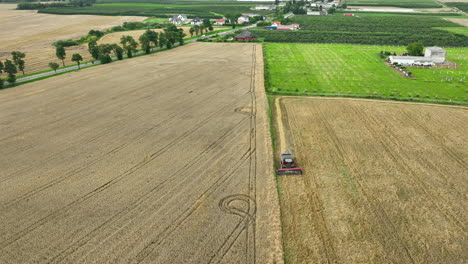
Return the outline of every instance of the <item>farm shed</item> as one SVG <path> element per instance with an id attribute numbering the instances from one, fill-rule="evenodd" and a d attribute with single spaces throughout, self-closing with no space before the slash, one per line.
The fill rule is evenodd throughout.
<path id="1" fill-rule="evenodd" d="M 249 20 L 249 17 L 241 16 L 240 16 L 237 21 L 239 24 L 245 23 L 247 22 L 248 24 Z"/>
<path id="2" fill-rule="evenodd" d="M 446 50 L 443 49 L 439 47 L 429 47 L 427 48 L 426 48 L 424 57 L 428 57 L 432 59 L 435 63 L 444 63 L 446 59 Z"/>
<path id="3" fill-rule="evenodd" d="M 235 40 L 238 41 L 250 41 L 255 40 L 255 38 L 253 34 L 249 31 L 244 31 L 242 32 L 235 37 Z"/>
<path id="4" fill-rule="evenodd" d="M 397 63 L 401 65 L 408 66 L 417 66 L 415 65 L 422 66 L 431 66 L 435 65 L 434 61 L 431 58 L 419 56 L 388 56 L 388 61 L 393 64 L 393 63 Z"/>
<path id="5" fill-rule="evenodd" d="M 276 6 L 274 5 L 259 5 L 255 7 L 254 6 L 254 10 L 265 10 L 269 11 L 270 10 L 274 10 Z"/>
<path id="6" fill-rule="evenodd" d="M 217 25 L 224 25 L 225 23 L 225 19 L 216 19 L 214 24 Z"/>
<path id="7" fill-rule="evenodd" d="M 193 19 L 190 23 L 190 24 L 195 25 L 201 25 L 203 22 L 203 20 L 197 17 L 198 18 Z"/>

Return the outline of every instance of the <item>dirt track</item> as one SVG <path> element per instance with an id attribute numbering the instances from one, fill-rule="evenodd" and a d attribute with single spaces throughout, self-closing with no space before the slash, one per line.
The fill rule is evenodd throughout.
<path id="1" fill-rule="evenodd" d="M 1 4 L 0 7 L 0 60 L 11 58 L 10 52 L 18 50 L 26 53 L 26 68 L 25 72 L 28 73 L 49 69 L 48 62 L 60 62 L 55 55 L 55 49 L 51 44 L 55 41 L 59 40 L 76 39 L 86 35 L 92 29 L 98 29 L 102 30 L 113 26 L 120 25 L 127 21 L 142 21 L 146 17 L 112 16 L 70 15 L 61 15 L 39 14 L 32 10 L 14 10 L 17 4 Z M 72 64 L 71 55 L 74 53 L 80 53 L 86 61 L 92 58 L 84 45 L 66 48 L 67 55 L 66 64 Z"/>
<path id="2" fill-rule="evenodd" d="M 278 205 L 272 169 L 263 81 L 262 46 L 253 44 L 220 44 L 196 43 L 169 51 L 95 67 L 6 90 L 0 91 L 0 190 L 0 263 L 278 263 L 282 262 Z"/>
<path id="3" fill-rule="evenodd" d="M 311 98 L 282 98 L 279 104 L 281 112 L 275 109 L 276 116 L 282 116 L 283 129 L 277 139 L 282 140 L 278 146 L 283 150 L 289 147 L 295 150 L 299 165 L 304 169 L 305 174 L 301 176 L 283 176 L 278 179 L 282 214 L 286 263 L 466 263 L 468 243 L 466 232 L 468 215 L 466 211 L 468 182 L 466 176 L 468 168 L 468 108 L 406 103 L 358 100 Z"/>

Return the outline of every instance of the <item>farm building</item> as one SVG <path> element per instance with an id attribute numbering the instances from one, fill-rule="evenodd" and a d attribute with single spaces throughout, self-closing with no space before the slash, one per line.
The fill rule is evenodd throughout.
<path id="1" fill-rule="evenodd" d="M 241 15 L 245 17 L 253 18 L 254 17 L 263 17 L 262 15 L 254 13 L 242 13 Z"/>
<path id="2" fill-rule="evenodd" d="M 244 16 L 240 16 L 237 21 L 238 24 L 248 23 L 249 21 L 249 17 Z"/>
<path id="3" fill-rule="evenodd" d="M 292 12 L 290 12 L 286 14 L 285 13 L 284 18 L 289 18 L 294 17 L 294 13 Z"/>
<path id="4" fill-rule="evenodd" d="M 216 19 L 214 23 L 216 25 L 224 25 L 226 21 L 224 20 L 226 19 Z"/>
<path id="5" fill-rule="evenodd" d="M 346 16 L 351 16 L 352 17 L 356 15 L 349 13 L 343 15 Z"/>
<path id="6" fill-rule="evenodd" d="M 429 58 L 421 56 L 389 56 L 388 61 L 393 64 L 397 63 L 404 66 L 417 66 L 415 65 L 422 66 L 431 66 L 435 65 L 435 64 L 431 58 Z"/>
<path id="7" fill-rule="evenodd" d="M 439 47 L 427 47 L 425 51 L 425 57 L 430 57 L 436 63 L 444 63 L 446 59 L 446 50 L 443 49 Z"/>
<path id="8" fill-rule="evenodd" d="M 197 17 L 198 18 L 193 19 L 190 23 L 190 24 L 195 25 L 201 25 L 203 22 L 203 20 Z"/>
<path id="9" fill-rule="evenodd" d="M 276 30 L 284 30 L 282 31 L 289 30 L 298 30 L 299 28 L 299 24 L 293 24 L 289 25 L 281 25 L 276 28 Z"/>
<path id="10" fill-rule="evenodd" d="M 249 31 L 244 31 L 242 32 L 236 36 L 235 35 L 235 40 L 238 41 L 250 41 L 255 40 L 255 38 L 253 34 Z"/>
<path id="11" fill-rule="evenodd" d="M 266 11 L 274 10 L 276 6 L 274 5 L 257 5 L 259 6 L 255 6 L 254 9 L 255 10 L 268 10 Z"/>
<path id="12" fill-rule="evenodd" d="M 444 63 L 446 59 L 446 50 L 439 47 L 428 47 L 425 51 L 425 56 L 391 56 L 387 59 L 391 64 L 396 63 L 407 66 L 415 65 L 426 66 L 433 66 L 436 64 Z"/>
<path id="13" fill-rule="evenodd" d="M 185 23 L 186 20 L 187 22 L 187 16 L 183 14 L 178 14 L 180 15 L 176 15 L 169 19 L 169 22 L 176 25 L 181 25 Z"/>
<path id="14" fill-rule="evenodd" d="M 318 11 L 314 11 L 308 10 L 307 13 L 307 15 L 320 15 L 318 16 L 323 15 L 327 15 L 327 11 L 326 10 Z"/>
<path id="15" fill-rule="evenodd" d="M 272 21 L 271 23 L 271 27 L 272 26 L 276 27 L 281 25 L 281 22 L 277 21 Z"/>

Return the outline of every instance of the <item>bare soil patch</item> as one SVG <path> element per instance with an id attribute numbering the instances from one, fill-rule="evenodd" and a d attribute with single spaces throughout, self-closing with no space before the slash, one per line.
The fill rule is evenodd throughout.
<path id="1" fill-rule="evenodd" d="M 462 25 L 468 27 L 468 19 L 458 18 L 445 18 L 446 20 Z"/>
<path id="2" fill-rule="evenodd" d="M 468 243 L 466 232 L 468 214 L 466 210 L 468 181 L 466 177 L 468 166 L 468 108 L 458 107 L 359 100 L 312 98 L 282 98 L 278 103 L 281 111 L 275 110 L 276 115 L 281 121 L 286 139 L 281 148 L 294 146 L 298 164 L 304 169 L 304 175 L 278 177 L 283 226 L 286 263 L 426 263 L 464 263 L 468 256 L 466 250 Z"/>
<path id="3" fill-rule="evenodd" d="M 194 43 L 172 50 L 92 68 L 0 91 L 0 125 L 2 129 L 0 142 L 0 263 L 282 263 L 278 202 L 272 168 L 272 159 L 263 82 L 263 68 L 261 44 Z"/>
<path id="4" fill-rule="evenodd" d="M 15 10 L 16 5 L 6 4 L 0 5 L 0 24 L 2 29 L 0 32 L 0 51 L 7 53 L 7 55 L 0 55 L 0 60 L 4 60 L 10 57 L 10 52 L 18 50 L 26 53 L 26 73 L 35 72 L 48 69 L 48 63 L 58 61 L 55 55 L 55 49 L 51 44 L 58 40 L 77 39 L 85 35 L 92 29 L 97 29 L 102 30 L 113 26 L 120 25 L 128 21 L 142 21 L 146 17 L 112 16 L 70 15 L 61 15 L 39 14 L 35 11 Z M 67 55 L 66 64 L 72 64 L 71 55 L 74 53 L 80 53 L 86 61 L 92 58 L 84 46 L 74 46 L 66 49 Z"/>

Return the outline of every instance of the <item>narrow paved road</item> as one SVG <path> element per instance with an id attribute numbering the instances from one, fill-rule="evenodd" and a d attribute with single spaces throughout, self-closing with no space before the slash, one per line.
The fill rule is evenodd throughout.
<path id="1" fill-rule="evenodd" d="M 16 81 L 16 83 L 21 83 L 29 81 L 36 79 L 54 75 L 60 73 L 68 72 L 70 71 L 77 70 L 79 66 L 70 66 L 59 69 L 56 72 L 52 71 L 45 72 L 19 78 Z M 238 30 L 247 29 L 252 28 L 257 26 L 255 24 L 249 26 L 219 33 L 210 35 L 203 38 L 211 38 L 217 35 L 225 35 L 230 34 Z M 93 62 L 89 62 L 81 64 L 79 68 L 84 68 L 89 67 L 95 65 L 101 64 L 98 60 Z M 203 37 L 198 38 L 192 39 L 185 41 L 185 44 L 195 42 Z M 133 55 L 139 55 L 144 53 L 144 51 L 140 50 Z M 157 47 L 151 49 L 152 52 L 162 49 Z M 111 60 L 116 61 L 118 58 L 114 56 Z M 179 43 L 177 43 L 173 46 L 175 47 L 179 46 Z M 9 84 L 8 82 L 5 82 L 5 86 Z M 124 55 L 124 58 L 127 58 L 127 55 Z"/>

